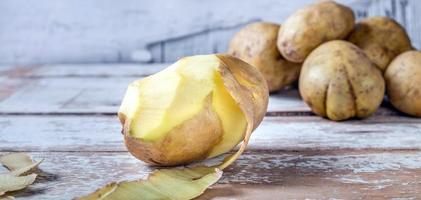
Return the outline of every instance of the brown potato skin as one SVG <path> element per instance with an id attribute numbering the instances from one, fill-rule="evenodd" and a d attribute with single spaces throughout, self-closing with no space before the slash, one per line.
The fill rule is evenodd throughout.
<path id="1" fill-rule="evenodd" d="M 156 165 L 167 166 L 172 166 L 190 163 L 194 161 L 205 159 L 214 146 L 221 140 L 223 132 L 219 124 L 220 124 L 219 118 L 210 106 L 210 98 L 207 98 L 207 106 L 194 117 L 171 130 L 164 139 L 153 143 L 143 141 L 139 139 L 133 138 L 129 134 L 125 134 L 125 143 L 128 150 L 135 157 L 147 163 Z M 122 122 L 125 126 L 130 126 L 125 124 Z M 127 130 L 130 128 L 124 128 Z"/>
<path id="2" fill-rule="evenodd" d="M 356 24 L 355 28 L 348 38 L 348 41 L 352 42 L 363 50 L 373 63 L 374 62 L 383 72 L 390 62 L 398 55 L 406 51 L 413 49 L 411 43 L 410 39 L 405 30 L 405 29 L 394 20 L 388 17 L 371 17 L 362 20 Z"/>
<path id="3" fill-rule="evenodd" d="M 230 43 L 228 53 L 245 61 L 257 68 L 263 75 L 267 82 L 270 92 L 276 91 L 298 80 L 299 72 L 302 64 L 299 64 L 290 62 L 283 58 L 277 48 L 276 44 L 279 28 L 280 30 L 280 25 L 272 23 L 262 22 L 257 22 L 248 25 L 235 34 Z"/>
<path id="4" fill-rule="evenodd" d="M 282 55 L 289 61 L 299 63 L 303 62 L 310 53 L 313 50 L 322 43 L 333 40 L 346 38 L 353 28 L 355 21 L 355 17 L 353 12 L 350 8 L 332 1 L 321 1 L 320 3 L 313 4 L 298 10 L 289 17 L 287 19 L 280 30 L 278 35 L 277 46 Z"/>
<path id="5" fill-rule="evenodd" d="M 360 118 L 364 118 L 369 116 L 376 111 L 383 99 L 385 91 L 385 83 L 381 72 L 358 47 L 348 42 L 340 40 L 336 40 L 322 44 L 311 53 L 306 60 L 303 65 L 299 80 L 299 85 L 300 93 L 303 99 L 311 108 L 315 114 L 337 121 L 355 117 Z"/>
<path id="6" fill-rule="evenodd" d="M 385 77 L 387 88 L 387 93 L 390 101 L 395 108 L 407 114 L 418 117 L 421 117 L 421 51 L 408 51 L 397 56 L 390 64 L 387 68 L 385 73 Z"/>

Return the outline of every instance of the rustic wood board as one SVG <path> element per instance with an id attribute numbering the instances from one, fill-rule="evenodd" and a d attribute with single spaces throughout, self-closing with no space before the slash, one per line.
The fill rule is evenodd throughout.
<path id="1" fill-rule="evenodd" d="M 273 199 L 274 197 L 282 199 L 370 199 L 401 198 L 412 199 L 421 198 L 421 119 L 404 116 L 392 109 L 386 102 L 373 117 L 362 120 L 351 120 L 338 123 L 312 115 L 309 108 L 300 100 L 297 90 L 293 88 L 270 96 L 269 112 L 259 128 L 253 134 L 247 151 L 236 163 L 228 168 L 222 180 L 198 199 Z M 86 194 L 112 181 L 131 180 L 143 178 L 154 169 L 135 159 L 126 152 L 120 132 L 120 125 L 115 115 L 128 83 L 136 79 L 154 73 L 167 65 L 144 65 L 66 65 L 23 67 L 19 68 L 7 67 L 0 68 L 0 155 L 16 151 L 28 152 L 37 159 L 46 158 L 41 167 L 40 176 L 36 183 L 25 190 L 11 194 L 21 199 L 67 199 Z M 220 157 L 207 162 L 211 163 L 222 159 Z"/>
<path id="2" fill-rule="evenodd" d="M 272 199 L 276 193 L 276 199 L 368 199 L 399 198 L 415 199 L 421 197 L 421 151 L 344 151 L 330 150 L 328 151 L 309 151 L 295 152 L 273 151 L 248 151 L 226 170 L 222 179 L 219 183 L 203 195 L 200 199 Z M 134 159 L 126 152 L 32 152 L 31 155 L 36 159 L 46 159 L 40 166 L 39 175 L 36 182 L 28 188 L 21 192 L 11 193 L 20 199 L 70 199 L 76 196 L 87 194 L 112 181 L 133 180 L 145 178 L 154 168 L 148 167 L 141 162 Z M 222 159 L 217 157 L 213 162 Z"/>
<path id="3" fill-rule="evenodd" d="M 348 149 L 409 150 L 421 150 L 421 119 L 391 116 L 377 116 L 364 120 L 354 120 L 337 123 L 319 117 L 301 116 L 291 117 L 266 117 L 260 126 L 253 134 L 250 142 L 249 149 L 264 150 L 300 150 Z M 116 116 L 80 116 L 76 115 L 70 116 L 0 116 L 0 151 L 102 151 L 125 151 L 122 134 L 120 133 L 121 127 Z"/>
<path id="4" fill-rule="evenodd" d="M 170 64 L 143 65 L 121 64 L 108 65 L 58 65 L 41 67 L 23 68 L 0 68 L 0 109 L 0 114 L 12 114 L 16 113 L 39 114 L 61 114 L 65 113 L 76 114 L 115 114 L 117 111 L 123 97 L 128 84 L 135 80 L 151 74 L 156 73 Z M 312 115 L 309 107 L 302 101 L 296 88 L 292 88 L 275 93 L 270 96 L 268 111 L 268 115 Z M 376 112 L 376 115 L 397 115 L 398 113 L 387 104 Z"/>

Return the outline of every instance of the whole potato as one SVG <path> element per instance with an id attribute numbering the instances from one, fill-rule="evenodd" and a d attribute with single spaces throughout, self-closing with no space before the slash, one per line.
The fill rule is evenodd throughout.
<path id="1" fill-rule="evenodd" d="M 370 59 L 373 62 L 383 71 L 385 70 L 387 66 L 392 60 L 394 58 L 401 53 L 412 49 L 411 43 L 409 38 L 406 32 L 403 27 L 399 25 L 396 21 L 388 17 L 371 17 L 362 20 L 356 25 L 354 30 L 349 36 L 348 40 L 356 45 L 362 49 Z"/>
<path id="2" fill-rule="evenodd" d="M 280 28 L 280 25 L 272 23 L 261 22 L 257 22 L 248 25 L 235 34 L 230 43 L 228 53 L 241 59 L 256 67 L 263 75 L 267 82 L 270 92 L 279 90 L 285 86 L 290 84 L 298 79 L 301 64 L 293 63 L 284 59 L 279 52 L 276 46 L 277 35 Z"/>
<path id="3" fill-rule="evenodd" d="M 335 40 L 322 44 L 311 53 L 303 64 L 299 80 L 299 85 L 300 93 L 303 99 L 317 115 L 327 117 L 333 120 L 343 120 L 354 117 L 363 118 L 368 116 L 375 112 L 384 97 L 385 87 L 385 83 L 382 75 L 380 71 L 368 58 L 360 49 L 351 43 L 339 40 Z"/>
<path id="4" fill-rule="evenodd" d="M 318 3 L 313 4 L 298 10 L 289 17 L 288 17 L 279 33 L 277 44 L 277 46 L 283 56 L 290 61 L 300 63 L 304 61 L 311 51 L 321 44 L 327 41 L 346 38 L 348 34 L 352 31 L 354 25 L 355 17 L 353 11 L 347 7 L 331 1 L 322 1 Z"/>
<path id="5" fill-rule="evenodd" d="M 403 112 L 414 116 L 421 117 L 421 51 L 408 51 L 397 56 L 390 64 L 387 68 L 385 73 L 385 77 L 387 89 L 387 93 L 390 101 L 394 107 Z"/>

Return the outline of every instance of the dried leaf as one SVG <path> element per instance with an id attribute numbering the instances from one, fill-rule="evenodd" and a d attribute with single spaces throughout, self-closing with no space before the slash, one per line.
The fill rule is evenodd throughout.
<path id="1" fill-rule="evenodd" d="M 25 153 L 13 153 L 1 157 L 0 159 L 0 163 L 11 171 L 10 173 L 11 173 L 16 176 L 19 176 L 25 173 L 38 166 L 42 161 L 42 160 L 35 162 Z"/>
<path id="2" fill-rule="evenodd" d="M 217 182 L 222 175 L 222 171 L 216 168 L 204 167 L 193 167 L 195 168 L 167 169 L 157 170 L 150 175 L 146 181 L 133 181 L 110 184 L 90 195 L 81 198 L 78 200 L 84 200 L 99 199 L 103 200 L 124 199 L 128 200 L 147 199 L 159 199 L 178 200 L 191 199 L 196 197 L 203 193 L 209 186 Z"/>
<path id="3" fill-rule="evenodd" d="M 33 162 L 32 160 L 27 154 L 23 153 L 13 153 L 0 157 L 0 163 L 10 170 L 10 172 L 0 174 L 0 196 L 4 194 L 9 191 L 14 191 L 22 189 L 26 187 L 34 182 L 37 175 L 33 174 L 25 176 L 19 176 L 24 174 L 39 165 L 43 161 Z M 1 197 L 0 198 L 5 199 L 10 199 L 14 197 Z"/>
<path id="4" fill-rule="evenodd" d="M 26 187 L 34 182 L 37 175 L 35 174 L 33 174 L 25 176 L 16 176 L 10 173 L 2 173 L 4 174 L 0 174 L 0 195 L 2 195 L 7 192 L 10 191 L 14 191 L 22 189 Z"/>

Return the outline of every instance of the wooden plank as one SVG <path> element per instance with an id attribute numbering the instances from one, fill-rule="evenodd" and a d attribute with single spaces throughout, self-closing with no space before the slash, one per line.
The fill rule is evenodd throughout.
<path id="1" fill-rule="evenodd" d="M 339 123 L 316 117 L 298 117 L 266 117 L 262 123 L 253 134 L 248 148 L 252 150 L 285 150 L 292 151 L 299 150 L 348 149 L 375 149 L 379 150 L 408 149 L 414 149 L 421 150 L 421 119 L 390 116 L 377 116 L 364 120 L 353 120 Z M 118 120 L 115 116 L 67 116 L 39 116 L 0 116 L 0 151 L 126 151 L 121 133 L 121 127 Z"/>
<path id="2" fill-rule="evenodd" d="M 231 166 L 225 170 L 222 180 L 210 190 L 203 195 L 200 199 L 265 199 L 274 195 L 280 198 L 293 199 L 380 199 L 402 198 L 413 199 L 421 197 L 421 151 L 402 151 L 388 152 L 366 151 L 334 151 L 314 151 L 292 152 L 275 151 L 261 152 L 248 151 L 244 154 Z M 96 153 L 92 152 L 43 152 L 41 153 L 29 153 L 36 159 L 45 158 L 44 162 L 40 165 L 39 176 L 34 184 L 22 191 L 12 194 L 20 199 L 68 199 L 89 193 L 101 186 L 113 181 L 132 180 L 143 178 L 154 169 L 145 165 L 128 154 L 121 152 L 117 153 L 109 152 Z M 221 157 L 207 163 L 215 163 Z"/>
<path id="3" fill-rule="evenodd" d="M 24 77 L 36 78 L 45 77 L 105 77 L 141 77 L 150 75 L 162 70 L 172 63 L 163 63 L 161 64 L 71 64 L 49 65 L 44 66 L 30 74 Z"/>
<path id="4" fill-rule="evenodd" d="M 80 73 L 88 70 L 76 69 L 74 68 L 62 71 L 62 68 L 56 71 L 51 68 L 38 75 L 45 76 L 56 74 L 60 77 L 26 78 L 4 78 L 4 84 L 0 85 L 0 91 L 5 90 L 5 96 L 0 99 L 0 114 L 13 114 L 17 113 L 32 114 L 115 114 L 118 110 L 127 87 L 129 83 L 139 78 L 135 76 L 131 77 L 121 76 L 110 76 L 114 72 L 109 71 L 102 74 L 109 74 L 104 77 L 98 77 L 101 73 L 98 72 L 100 68 L 90 73 L 88 72 Z M 312 115 L 309 107 L 300 99 L 297 89 L 288 89 L 271 95 L 269 100 L 268 115 L 274 115 L 278 116 L 287 115 Z M 375 115 L 398 115 L 396 111 L 386 104 L 385 106 L 377 111 Z M 16 84 L 20 87 L 9 87 Z M 29 76 L 38 76 L 31 73 Z M 75 77 L 71 76 L 73 70 Z M 67 76 L 66 78 L 60 76 Z"/>

